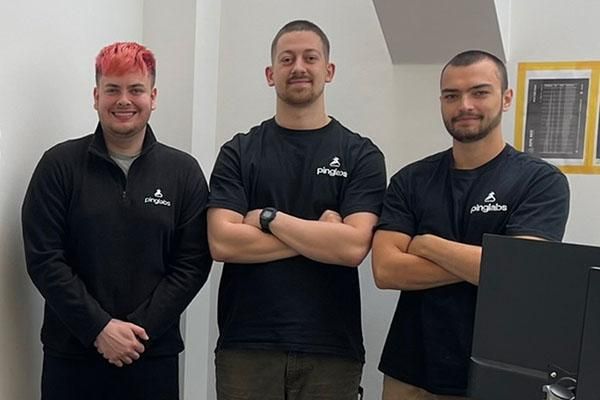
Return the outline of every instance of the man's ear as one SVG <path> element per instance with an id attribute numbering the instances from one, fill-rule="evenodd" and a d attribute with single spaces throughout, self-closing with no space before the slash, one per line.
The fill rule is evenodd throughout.
<path id="1" fill-rule="evenodd" d="M 154 87 L 151 92 L 151 109 L 154 110 L 156 109 L 157 105 L 157 93 L 158 95 L 157 89 L 158 88 Z"/>
<path id="2" fill-rule="evenodd" d="M 272 87 L 276 84 L 275 83 L 273 79 L 273 70 L 272 66 L 267 66 L 265 69 L 265 75 L 268 85 L 268 86 Z"/>
<path id="3" fill-rule="evenodd" d="M 513 97 L 513 91 L 512 89 L 508 89 L 504 92 L 502 101 L 503 101 L 502 108 L 503 112 L 508 111 L 512 103 Z"/>
<path id="4" fill-rule="evenodd" d="M 334 63 L 328 63 L 327 66 L 327 75 L 325 81 L 326 83 L 332 82 L 335 74 L 335 70 L 336 68 Z"/>
<path id="5" fill-rule="evenodd" d="M 94 101 L 93 106 L 95 110 L 98 110 L 99 90 L 97 87 L 94 87 L 93 94 Z"/>

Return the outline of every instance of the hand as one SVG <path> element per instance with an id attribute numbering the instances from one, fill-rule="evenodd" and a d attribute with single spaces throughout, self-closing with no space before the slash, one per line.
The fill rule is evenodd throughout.
<path id="1" fill-rule="evenodd" d="M 262 209 L 255 209 L 250 211 L 246 214 L 246 215 L 243 220 L 243 223 L 249 225 L 253 226 L 259 229 L 261 229 L 260 220 L 260 215 L 262 211 Z"/>
<path id="2" fill-rule="evenodd" d="M 125 364 L 129 364 L 138 359 L 145 349 L 140 339 L 148 341 L 149 337 L 143 328 L 135 324 L 115 319 L 111 319 L 97 337 L 94 344 L 100 354 L 112 364 L 120 368 Z"/>
<path id="3" fill-rule="evenodd" d="M 342 223 L 343 219 L 339 213 L 335 211 L 331 210 L 325 210 L 321 216 L 320 215 L 319 221 L 323 222 L 336 223 Z"/>

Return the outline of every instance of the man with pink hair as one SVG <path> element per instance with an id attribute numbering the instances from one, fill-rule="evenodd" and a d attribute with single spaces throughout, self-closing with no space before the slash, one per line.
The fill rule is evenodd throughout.
<path id="1" fill-rule="evenodd" d="M 206 237 L 206 205 L 208 193 L 206 181 L 196 160 L 188 154 L 159 143 L 147 121 L 156 107 L 157 91 L 155 87 L 156 61 L 151 51 L 136 43 L 115 43 L 102 49 L 96 58 L 96 86 L 94 90 L 94 108 L 98 111 L 99 123 L 93 134 L 59 144 L 46 151 L 34 172 L 23 204 L 22 215 L 24 242 L 28 274 L 46 301 L 41 337 L 43 345 L 42 400 L 119 399 L 178 399 L 178 354 L 184 349 L 179 327 L 180 315 L 206 281 L 212 263 Z"/>

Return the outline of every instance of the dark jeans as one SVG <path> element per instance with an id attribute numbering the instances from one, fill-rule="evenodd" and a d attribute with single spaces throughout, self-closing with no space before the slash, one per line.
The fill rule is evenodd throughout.
<path id="1" fill-rule="evenodd" d="M 357 400 L 362 371 L 362 363 L 354 360 L 333 356 L 291 352 L 239 350 L 219 350 L 216 355 L 217 400 Z"/>
<path id="2" fill-rule="evenodd" d="M 42 400 L 179 400 L 178 371 L 178 356 L 140 358 L 132 364 L 118 368 L 100 357 L 92 359 L 78 360 L 60 358 L 44 355 L 42 378 Z"/>

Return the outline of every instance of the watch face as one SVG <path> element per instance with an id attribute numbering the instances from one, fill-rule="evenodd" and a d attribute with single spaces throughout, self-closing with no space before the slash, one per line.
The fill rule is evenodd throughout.
<path id="1" fill-rule="evenodd" d="M 265 208 L 261 211 L 259 221 L 260 221 L 261 229 L 265 232 L 270 233 L 269 226 L 270 222 L 275 218 L 277 210 L 273 208 L 268 207 L 266 208 Z"/>
<path id="2" fill-rule="evenodd" d="M 272 210 L 266 209 L 263 212 L 263 218 L 268 220 L 269 219 L 273 217 L 274 213 Z"/>

